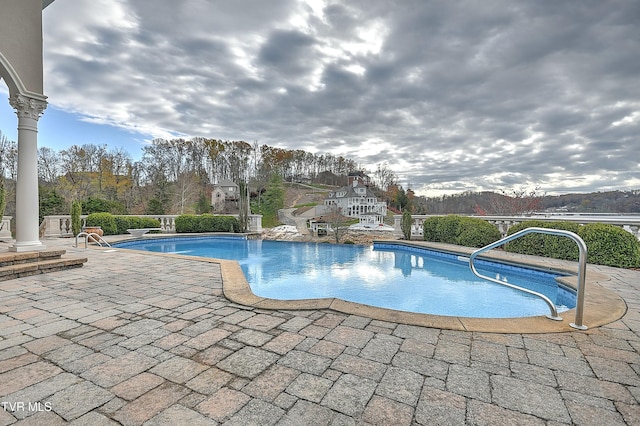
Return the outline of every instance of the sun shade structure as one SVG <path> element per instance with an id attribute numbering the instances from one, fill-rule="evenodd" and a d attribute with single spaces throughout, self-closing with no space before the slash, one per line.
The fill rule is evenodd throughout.
<path id="1" fill-rule="evenodd" d="M 16 241 L 8 250 L 17 252 L 28 251 L 39 251 L 47 248 L 39 241 L 38 204 L 37 143 L 38 121 L 47 106 L 46 97 L 43 93 L 43 65 L 42 10 L 51 4 L 55 0 L 3 0 L 0 10 L 0 79 L 4 80 L 9 89 L 9 103 L 15 109 L 18 119 L 18 169 L 16 195 Z"/>

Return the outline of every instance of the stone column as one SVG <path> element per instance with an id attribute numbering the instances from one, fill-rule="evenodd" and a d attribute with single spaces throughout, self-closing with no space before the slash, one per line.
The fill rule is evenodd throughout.
<path id="1" fill-rule="evenodd" d="M 45 100 L 26 96 L 21 94 L 17 94 L 10 97 L 9 101 L 11 106 L 15 109 L 18 117 L 18 161 L 16 195 L 16 241 L 8 250 L 13 252 L 38 251 L 46 249 L 39 239 L 39 207 L 37 161 L 37 125 L 39 118 L 48 104 Z"/>

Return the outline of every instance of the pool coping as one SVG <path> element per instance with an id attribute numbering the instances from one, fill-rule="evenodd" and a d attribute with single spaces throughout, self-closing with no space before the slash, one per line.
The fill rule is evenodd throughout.
<path id="1" fill-rule="evenodd" d="M 415 313 L 371 306 L 334 298 L 294 300 L 280 300 L 261 297 L 254 295 L 238 261 L 197 257 L 165 253 L 141 252 L 149 255 L 166 256 L 220 265 L 222 280 L 223 294 L 229 300 L 240 305 L 267 310 L 315 310 L 328 309 L 351 315 L 358 315 L 381 321 L 451 330 L 499 333 L 552 333 L 578 331 L 569 324 L 575 321 L 575 308 L 561 313 L 562 321 L 551 320 L 544 316 L 513 318 L 475 318 Z M 608 275 L 590 269 L 588 264 L 585 278 L 585 297 L 582 323 L 590 329 L 611 323 L 623 317 L 627 310 L 627 305 L 621 297 L 599 284 L 611 280 Z M 565 272 L 571 274 L 577 274 L 577 263 L 533 256 L 528 256 L 494 250 L 483 254 L 480 258 L 492 260 L 519 266 L 526 266 L 541 270 Z M 376 242 L 426 248 L 467 256 L 476 249 L 446 244 L 415 241 L 380 240 Z M 563 284 L 575 289 L 577 285 L 577 277 L 573 275 L 559 279 Z M 123 247 L 114 247 L 120 250 L 131 250 Z M 133 239 L 117 241 L 128 242 Z"/>

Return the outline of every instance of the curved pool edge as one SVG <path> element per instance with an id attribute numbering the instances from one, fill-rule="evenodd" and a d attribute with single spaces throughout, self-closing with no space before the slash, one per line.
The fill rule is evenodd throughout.
<path id="1" fill-rule="evenodd" d="M 237 261 L 219 260 L 223 277 L 223 293 L 226 298 L 237 304 L 268 310 L 304 310 L 329 309 L 351 315 L 365 316 L 372 319 L 403 324 L 453 330 L 498 333 L 550 333 L 578 331 L 568 325 L 575 320 L 575 308 L 561 313 L 562 321 L 550 320 L 544 316 L 513 318 L 477 318 L 446 316 L 399 311 L 351 302 L 335 298 L 294 300 L 282 300 L 266 298 L 254 295 Z M 620 296 L 602 287 L 599 283 L 611 279 L 607 275 L 589 270 L 586 275 L 586 286 L 583 322 L 589 329 L 608 324 L 622 318 L 627 310 L 626 304 Z M 500 253 L 492 253 L 488 258 L 525 266 L 533 266 L 539 269 L 572 272 L 569 265 L 548 265 L 550 260 L 518 256 L 505 256 Z M 436 244 L 418 244 L 419 246 L 448 251 L 464 255 L 470 254 L 473 250 L 464 247 Z M 575 289 L 577 280 L 574 275 L 560 279 L 565 284 Z M 413 244 L 405 241 L 402 245 Z"/>
<path id="2" fill-rule="evenodd" d="M 258 296 L 253 293 L 240 265 L 237 261 L 163 253 L 141 252 L 149 255 L 166 256 L 220 265 L 223 295 L 233 303 L 258 309 L 273 310 L 316 310 L 329 309 L 350 315 L 358 315 L 377 320 L 412 325 L 451 330 L 496 333 L 518 333 L 522 334 L 572 332 L 577 330 L 568 325 L 575 320 L 575 308 L 561 313 L 563 321 L 554 321 L 543 316 L 512 318 L 477 318 L 446 316 L 399 311 L 351 302 L 335 298 L 294 300 L 285 300 L 271 299 Z M 623 317 L 627 310 L 627 305 L 621 297 L 598 284 L 610 280 L 608 275 L 591 270 L 587 264 L 585 300 L 582 323 L 591 329 L 611 323 Z M 480 257 L 545 270 L 561 271 L 575 274 L 577 270 L 577 263 L 502 252 L 490 252 Z M 384 243 L 396 242 L 400 245 L 415 245 L 467 256 L 475 249 L 447 244 L 389 240 Z M 577 280 L 574 275 L 560 279 L 563 283 L 575 289 Z M 118 249 L 129 250 L 120 246 Z"/>

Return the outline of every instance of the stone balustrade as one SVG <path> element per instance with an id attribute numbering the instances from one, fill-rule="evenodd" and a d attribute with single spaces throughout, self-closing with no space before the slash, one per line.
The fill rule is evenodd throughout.
<path id="1" fill-rule="evenodd" d="M 545 222 L 564 221 L 577 223 L 583 225 L 590 223 L 603 223 L 618 226 L 630 233 L 640 240 L 640 216 L 608 215 L 581 215 L 577 214 L 573 215 L 564 215 L 554 214 L 544 215 L 521 216 L 470 216 L 485 220 L 497 227 L 503 237 L 507 235 L 509 228 L 524 221 L 533 220 L 537 220 Z M 430 217 L 443 215 L 412 215 L 413 222 L 412 229 L 412 236 L 421 238 L 423 231 L 423 224 L 426 219 Z M 394 235 L 402 238 L 401 221 L 402 215 L 394 215 Z"/>
<path id="2" fill-rule="evenodd" d="M 45 217 L 40 229 L 45 231 L 41 234 L 44 238 L 73 237 L 71 226 L 71 215 L 52 215 Z M 175 219 L 180 215 L 131 215 L 137 217 L 146 217 L 159 220 L 160 223 L 159 227 L 163 233 L 171 233 L 175 232 Z M 255 233 L 262 233 L 262 215 L 249 215 L 248 232 Z M 81 225 L 85 227 L 87 215 L 81 215 Z M 238 217 L 236 214 L 230 216 Z"/>
<path id="3" fill-rule="evenodd" d="M 12 216 L 2 216 L 0 223 L 0 239 L 10 239 L 12 238 L 11 229 L 10 230 Z"/>

